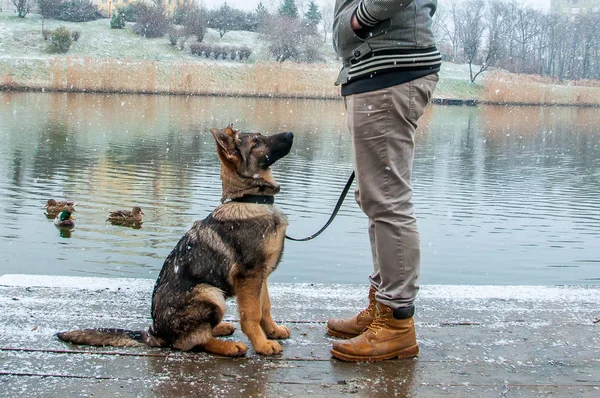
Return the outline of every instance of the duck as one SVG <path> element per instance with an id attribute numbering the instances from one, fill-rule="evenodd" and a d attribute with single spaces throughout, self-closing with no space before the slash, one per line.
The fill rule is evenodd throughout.
<path id="1" fill-rule="evenodd" d="M 120 210 L 114 211 L 110 213 L 107 220 L 116 223 L 134 223 L 141 224 L 142 220 L 142 215 L 145 215 L 140 207 L 136 206 L 137 207 L 133 207 L 131 211 L 127 210 Z"/>
<path id="2" fill-rule="evenodd" d="M 58 227 L 63 228 L 73 228 L 75 225 L 74 221 L 75 219 L 72 215 L 70 211 L 66 209 L 64 209 L 58 214 L 54 220 L 54 224 Z"/>
<path id="3" fill-rule="evenodd" d="M 58 201 L 54 199 L 49 199 L 44 207 L 48 214 L 57 214 L 66 209 L 67 210 L 72 213 L 75 212 L 74 207 L 76 203 L 72 201 Z"/>

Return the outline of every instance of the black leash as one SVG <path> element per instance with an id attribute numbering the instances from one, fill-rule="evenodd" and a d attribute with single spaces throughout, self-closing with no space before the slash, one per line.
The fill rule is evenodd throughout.
<path id="1" fill-rule="evenodd" d="M 340 196 L 332 214 L 329 219 L 326 223 L 319 231 L 314 234 L 304 238 L 293 238 L 287 235 L 286 234 L 285 238 L 293 241 L 308 241 L 313 239 L 320 235 L 331 223 L 336 216 L 350 188 L 355 177 L 355 172 L 353 171 L 346 184 Z"/>

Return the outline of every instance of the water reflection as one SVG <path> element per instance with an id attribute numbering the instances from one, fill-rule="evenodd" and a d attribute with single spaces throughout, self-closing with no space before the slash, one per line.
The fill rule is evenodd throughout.
<path id="1" fill-rule="evenodd" d="M 57 228 L 59 232 L 59 236 L 62 238 L 71 238 L 73 229 L 69 228 L 67 228 L 57 227 Z"/>
<path id="2" fill-rule="evenodd" d="M 292 153 L 275 165 L 274 174 L 283 187 L 277 201 L 290 219 L 289 235 L 298 236 L 312 234 L 326 221 L 352 168 L 352 152 L 341 101 L 320 101 L 117 95 L 0 93 L 0 242 L 0 273 L 22 273 L 129 276 L 155 278 L 165 256 L 194 220 L 205 217 L 220 201 L 219 164 L 208 128 L 233 123 L 237 128 L 271 133 L 293 130 L 296 139 Z M 523 284 L 600 283 L 600 133 L 595 109 L 558 108 L 490 107 L 467 108 L 432 106 L 424 116 L 418 133 L 414 175 L 415 197 L 423 248 L 423 283 Z M 371 266 L 365 219 L 350 196 L 335 222 L 319 239 L 308 243 L 288 242 L 280 269 L 272 276 L 274 281 L 364 283 Z M 50 220 L 44 217 L 43 205 L 50 198 L 76 200 L 78 221 L 70 239 L 61 240 Z M 146 214 L 141 230 L 114 226 L 105 219 L 112 209 L 141 206 Z"/>

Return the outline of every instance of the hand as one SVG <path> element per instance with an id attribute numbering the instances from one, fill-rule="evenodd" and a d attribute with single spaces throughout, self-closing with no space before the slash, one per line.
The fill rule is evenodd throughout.
<path id="1" fill-rule="evenodd" d="M 359 23 L 357 19 L 357 18 L 355 13 L 352 17 L 351 22 L 351 28 L 355 31 L 360 30 L 362 27 Z"/>

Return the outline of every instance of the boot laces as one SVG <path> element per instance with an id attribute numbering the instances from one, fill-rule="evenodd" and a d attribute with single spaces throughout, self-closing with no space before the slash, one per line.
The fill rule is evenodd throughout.
<path id="1" fill-rule="evenodd" d="M 376 314 L 374 321 L 366 328 L 375 334 L 379 331 L 387 327 L 388 312 L 384 312 L 378 310 Z"/>
<path id="2" fill-rule="evenodd" d="M 377 313 L 377 309 L 375 304 L 371 302 L 370 302 L 367 308 L 361 311 L 358 316 L 360 317 L 364 317 L 375 314 L 375 317 Z"/>

